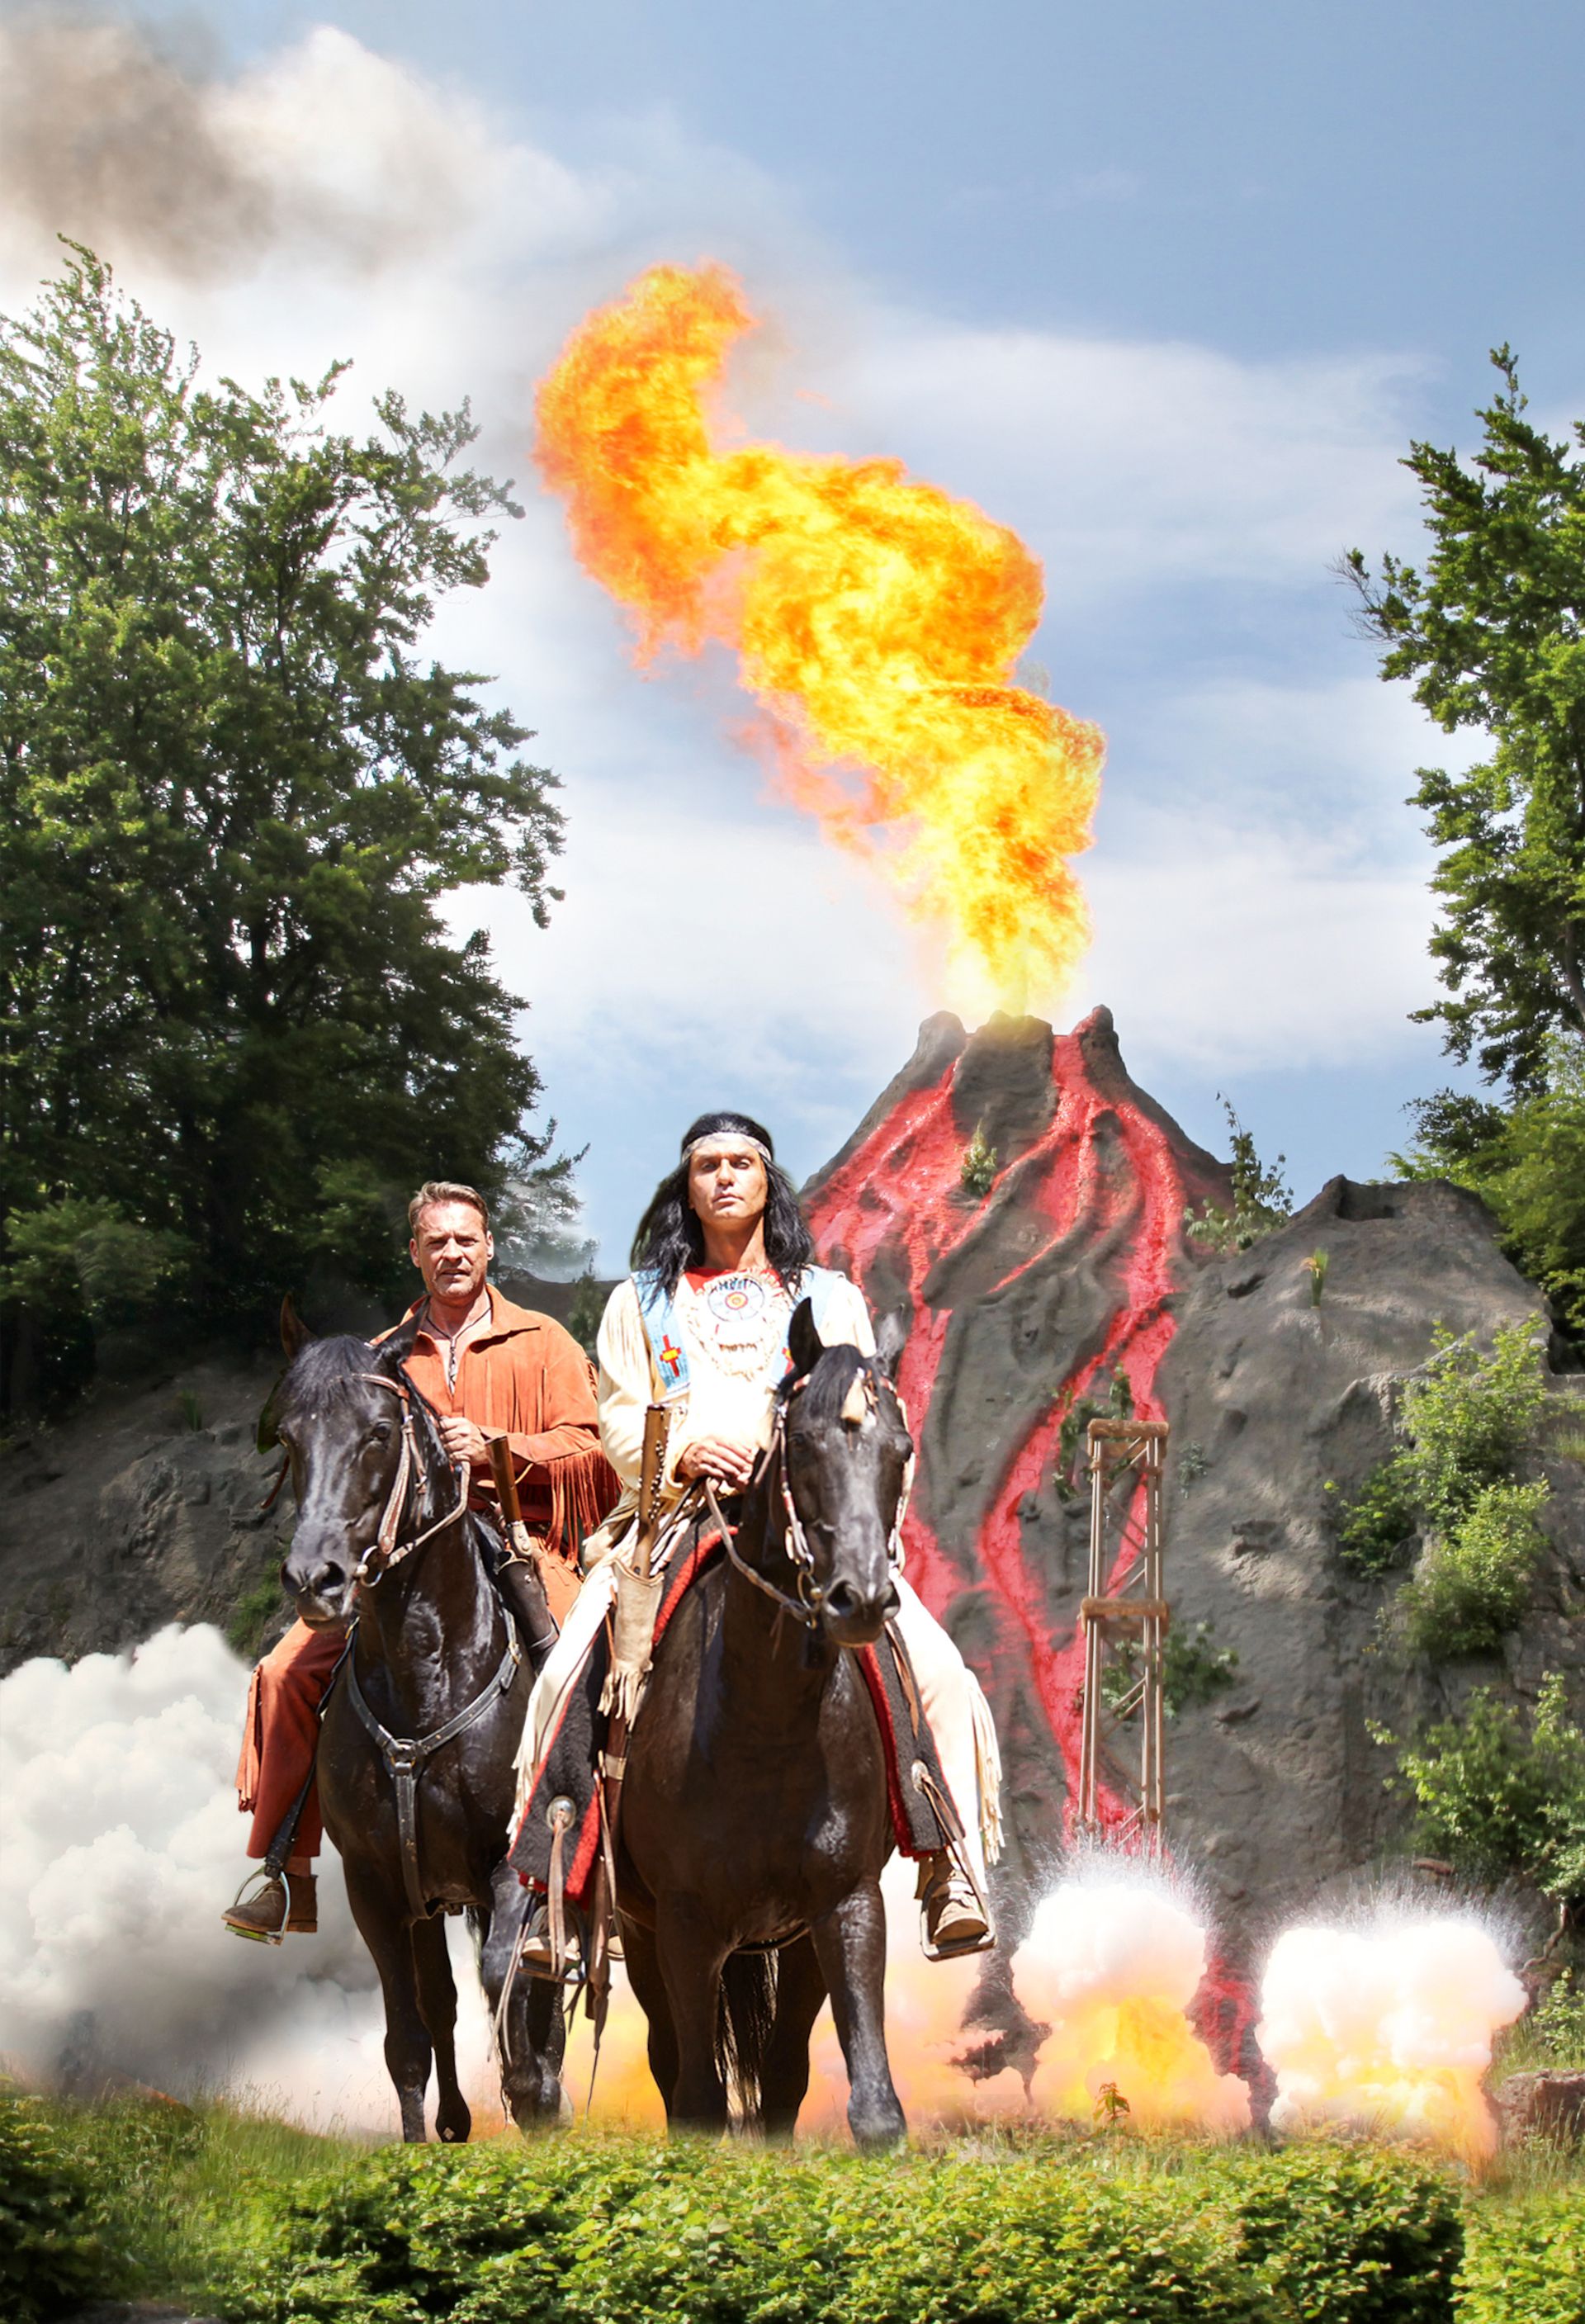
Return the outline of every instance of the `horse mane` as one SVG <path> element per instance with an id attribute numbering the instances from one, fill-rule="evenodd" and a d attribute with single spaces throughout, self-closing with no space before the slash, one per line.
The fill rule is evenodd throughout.
<path id="1" fill-rule="evenodd" d="M 871 1370 L 871 1360 L 850 1343 L 840 1343 L 824 1350 L 810 1371 L 805 1376 L 800 1397 L 805 1414 L 814 1422 L 837 1421 L 856 1378 Z M 780 1391 L 784 1398 L 791 1396 L 795 1382 L 790 1377 Z"/>

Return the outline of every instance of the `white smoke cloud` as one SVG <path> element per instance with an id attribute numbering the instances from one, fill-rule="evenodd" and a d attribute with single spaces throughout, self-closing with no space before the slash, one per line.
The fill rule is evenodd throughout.
<path id="1" fill-rule="evenodd" d="M 1187 2124 L 1222 2133 L 1246 2128 L 1250 2119 L 1248 2087 L 1236 2076 L 1221 2075 L 1185 2015 L 1208 1966 L 1208 1932 L 1192 1901 L 1163 1870 L 1143 1864 L 1117 1862 L 1101 1852 L 1042 1898 L 1011 1964 L 1014 1989 L 1028 2015 L 1051 2028 L 1040 2048 L 1034 2085 L 1036 2105 L 1054 2115 L 1086 2120 L 1111 2088 L 1140 2125 Z"/>
<path id="2" fill-rule="evenodd" d="M 248 1672 L 214 1628 L 170 1627 L 128 1655 L 25 1662 L 0 1685 L 0 2052 L 32 2077 L 67 2078 L 86 2089 L 120 2075 L 180 2094 L 200 2090 L 244 2093 L 308 2126 L 392 2130 L 397 2108 L 381 2054 L 384 2022 L 372 1963 L 352 1923 L 334 1856 L 320 1887 L 320 1935 L 272 1948 L 238 1941 L 219 1918 L 246 1868 L 233 1781 Z M 470 2099 L 488 2107 L 495 2101 L 482 2000 L 465 1944 L 454 1949 L 460 1990 L 463 2072 Z"/>
<path id="3" fill-rule="evenodd" d="M 1304 1925 L 1283 1932 L 1273 1950 L 1262 1980 L 1257 2039 L 1276 2078 L 1273 2125 L 1288 2130 L 1342 2123 L 1427 2136 L 1474 2160 L 1491 2152 L 1497 2131 L 1480 2089 L 1496 2034 L 1521 2015 L 1528 1997 L 1488 1929 L 1475 1918 L 1451 1914 L 1406 1915 L 1387 1908 L 1361 1926 Z"/>

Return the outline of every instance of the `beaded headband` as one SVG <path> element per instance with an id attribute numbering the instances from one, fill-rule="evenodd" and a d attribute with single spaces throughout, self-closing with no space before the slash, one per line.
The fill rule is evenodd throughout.
<path id="1" fill-rule="evenodd" d="M 767 1165 L 774 1164 L 774 1157 L 769 1148 L 760 1140 L 748 1132 L 723 1129 L 701 1134 L 683 1148 L 682 1158 L 687 1163 L 699 1147 L 728 1143 L 748 1147 L 759 1155 Z"/>

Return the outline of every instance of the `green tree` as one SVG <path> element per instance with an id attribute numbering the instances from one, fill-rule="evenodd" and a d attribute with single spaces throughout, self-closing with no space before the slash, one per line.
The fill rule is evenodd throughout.
<path id="1" fill-rule="evenodd" d="M 1414 679 L 1415 697 L 1446 733 L 1471 728 L 1490 741 L 1489 754 L 1464 774 L 1423 768 L 1413 800 L 1424 810 L 1440 860 L 1433 882 L 1443 911 L 1431 945 L 1446 996 L 1419 1016 L 1443 1023 L 1447 1049 L 1520 1092 L 1544 1085 L 1547 1037 L 1560 1028 L 1585 1034 L 1585 465 L 1577 456 L 1585 424 L 1574 424 L 1575 446 L 1551 439 L 1526 420 L 1514 359 L 1507 346 L 1493 354 L 1502 389 L 1479 415 L 1485 433 L 1472 461 L 1418 441 L 1405 463 L 1421 482 L 1431 542 L 1424 573 L 1389 555 L 1376 576 L 1357 549 L 1344 562 L 1360 596 L 1367 630 L 1381 641 L 1383 678 Z"/>
<path id="2" fill-rule="evenodd" d="M 43 1327 L 49 1353 L 123 1304 L 178 1296 L 209 1316 L 253 1313 L 318 1263 L 374 1289 L 391 1281 L 401 1195 L 429 1170 L 470 1178 L 493 1191 L 564 1172 L 526 1128 L 539 1079 L 511 1038 L 518 1001 L 495 980 L 484 937 L 449 941 L 436 902 L 459 886 L 515 882 L 544 921 L 548 855 L 560 844 L 552 777 L 517 756 L 526 730 L 478 698 L 481 678 L 428 659 L 421 643 L 440 593 L 484 584 L 493 516 L 518 513 L 506 491 L 459 464 L 475 433 L 466 412 L 414 416 L 393 392 L 377 399 L 375 431 L 357 438 L 328 425 L 340 366 L 318 383 L 199 384 L 197 364 L 79 249 L 32 312 L 0 322 L 0 1239 L 10 1349 Z"/>
<path id="3" fill-rule="evenodd" d="M 1410 1150 L 1389 1157 L 1402 1176 L 1449 1179 L 1481 1195 L 1497 1215 L 1508 1257 L 1545 1292 L 1560 1319 L 1575 1335 L 1585 1333 L 1585 1042 L 1556 1033 L 1546 1043 L 1544 1080 L 1504 1107 L 1469 1093 L 1445 1089 L 1408 1107 L 1415 1132 Z"/>
<path id="4" fill-rule="evenodd" d="M 1517 1876 L 1562 1904 L 1585 1900 L 1585 1734 L 1570 1717 L 1562 1676 L 1555 1672 L 1544 1678 L 1531 1715 L 1484 1688 L 1473 1693 L 1460 1718 L 1433 1725 L 1409 1743 L 1382 1729 L 1372 1729 L 1378 1740 L 1398 1749 L 1398 1770 L 1388 1784 L 1410 1794 L 1416 1803 L 1415 1845 L 1451 1863 L 1461 1875 L 1489 1886 Z"/>

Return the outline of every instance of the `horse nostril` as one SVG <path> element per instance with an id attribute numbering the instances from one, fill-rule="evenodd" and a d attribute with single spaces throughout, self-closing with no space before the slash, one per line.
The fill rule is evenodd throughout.
<path id="1" fill-rule="evenodd" d="M 895 1582 L 889 1581 L 882 1603 L 882 1612 L 885 1618 L 889 1620 L 897 1613 L 900 1604 L 900 1599 Z"/>
<path id="2" fill-rule="evenodd" d="M 345 1578 L 338 1569 L 329 1564 L 323 1564 L 312 1574 L 308 1586 L 309 1594 L 323 1599 L 328 1599 L 337 1592 L 342 1585 Z"/>
<path id="3" fill-rule="evenodd" d="M 825 1604 L 827 1611 L 838 1619 L 845 1619 L 855 1611 L 858 1602 L 856 1594 L 850 1583 L 843 1579 L 833 1583 L 825 1594 Z"/>

